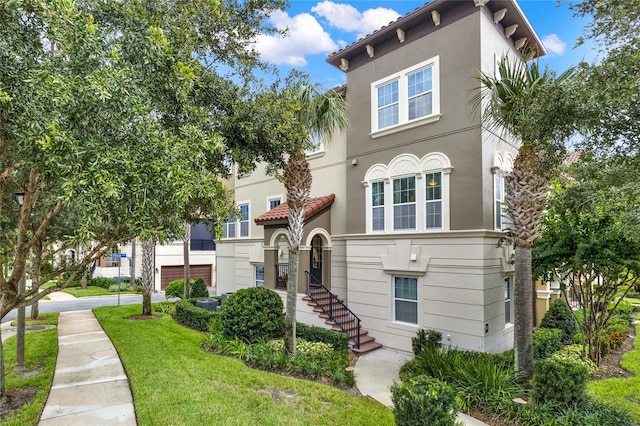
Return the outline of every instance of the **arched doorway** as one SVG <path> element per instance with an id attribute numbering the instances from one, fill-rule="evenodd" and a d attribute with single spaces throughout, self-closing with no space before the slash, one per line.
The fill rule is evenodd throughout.
<path id="1" fill-rule="evenodd" d="M 310 285 L 312 286 L 316 283 L 323 283 L 323 243 L 321 235 L 317 234 L 312 238 L 310 253 L 310 270 L 311 280 Z"/>

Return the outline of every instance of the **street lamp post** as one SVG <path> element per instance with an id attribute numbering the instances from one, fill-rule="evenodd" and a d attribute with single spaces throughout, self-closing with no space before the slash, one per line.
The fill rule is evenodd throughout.
<path id="1" fill-rule="evenodd" d="M 16 360 L 14 370 L 19 371 L 23 371 L 27 368 L 25 367 L 24 354 L 25 330 L 25 307 L 23 306 L 18 308 L 16 343 Z M 20 280 L 18 292 L 21 297 L 25 292 L 26 272 L 26 264 Z M 16 200 L 20 209 L 21 209 L 24 201 L 25 191 L 19 191 L 15 193 Z"/>

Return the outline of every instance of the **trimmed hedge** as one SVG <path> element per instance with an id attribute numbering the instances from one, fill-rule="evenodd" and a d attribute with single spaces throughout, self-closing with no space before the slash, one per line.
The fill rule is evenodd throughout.
<path id="1" fill-rule="evenodd" d="M 548 310 L 543 317 L 540 324 L 540 328 L 554 329 L 558 329 L 562 330 L 562 343 L 567 344 L 573 343 L 573 337 L 579 330 L 578 323 L 570 308 L 564 299 L 556 299 L 550 306 Z"/>
<path id="2" fill-rule="evenodd" d="M 88 280 L 87 284 L 93 286 L 102 287 L 100 288 L 108 289 L 112 286 L 117 284 L 115 280 L 111 278 L 103 277 L 96 277 L 89 280 Z M 125 288 L 126 290 L 127 285 L 123 283 L 121 285 L 121 289 Z M 79 276 L 81 280 L 81 275 L 79 275 Z"/>
<path id="3" fill-rule="evenodd" d="M 533 356 L 534 360 L 547 358 L 554 353 L 560 350 L 563 345 L 562 341 L 563 331 L 556 328 L 538 328 L 533 334 Z"/>
<path id="4" fill-rule="evenodd" d="M 205 283 L 202 278 L 197 278 L 191 287 L 189 298 L 208 298 L 209 294 Z"/>
<path id="5" fill-rule="evenodd" d="M 550 403 L 554 405 L 565 406 L 583 402 L 586 397 L 586 386 L 590 373 L 587 366 L 582 362 L 566 358 L 562 359 L 552 357 L 550 358 L 534 361 L 534 371 L 531 383 L 532 387 L 531 392 L 532 399 L 538 404 Z"/>
<path id="6" fill-rule="evenodd" d="M 200 331 L 209 331 L 212 322 L 218 313 L 194 306 L 198 299 L 183 299 L 185 300 L 180 300 L 175 303 L 175 317 L 178 322 L 190 328 Z"/>
<path id="7" fill-rule="evenodd" d="M 178 280 L 171 281 L 165 289 L 165 297 L 168 299 L 174 297 L 182 299 L 184 296 L 184 279 L 176 279 Z M 194 280 L 190 280 L 192 286 L 194 284 Z"/>
<path id="8" fill-rule="evenodd" d="M 284 306 L 281 298 L 275 291 L 260 287 L 252 287 L 239 290 L 230 295 L 221 306 L 220 315 L 220 324 L 226 336 L 235 337 L 248 341 L 270 340 L 284 336 L 285 326 Z"/>
<path id="9" fill-rule="evenodd" d="M 424 350 L 439 349 L 442 347 L 442 333 L 436 330 L 431 330 L 420 329 L 417 333 L 416 337 L 412 338 L 412 350 L 415 356 L 419 356 Z"/>
<path id="10" fill-rule="evenodd" d="M 311 326 L 301 323 L 296 323 L 296 336 L 310 342 L 321 342 L 329 344 L 337 351 L 348 350 L 349 348 L 349 337 L 345 334 L 315 326 Z"/>

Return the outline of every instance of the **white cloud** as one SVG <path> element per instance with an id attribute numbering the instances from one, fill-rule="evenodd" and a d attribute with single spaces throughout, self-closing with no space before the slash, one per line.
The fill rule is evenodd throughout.
<path id="1" fill-rule="evenodd" d="M 270 17 L 270 22 L 280 30 L 289 29 L 284 37 L 277 35 L 262 35 L 257 38 L 255 47 L 260 53 L 262 59 L 274 64 L 287 64 L 292 66 L 301 67 L 307 64 L 305 56 L 309 54 L 326 53 L 336 50 L 338 45 L 311 14 L 305 13 L 292 17 L 283 11 L 276 11 Z"/>
<path id="2" fill-rule="evenodd" d="M 558 35 L 554 34 L 550 34 L 542 38 L 542 42 L 545 47 L 547 51 L 558 56 L 563 54 L 566 47 L 566 43 L 561 40 Z"/>
<path id="3" fill-rule="evenodd" d="M 340 30 L 350 32 L 357 32 L 358 38 L 363 37 L 399 18 L 400 16 L 397 12 L 391 9 L 381 7 L 373 9 L 368 9 L 361 13 L 355 8 L 348 4 L 335 3 L 329 0 L 326 0 L 319 3 L 310 10 L 328 21 L 330 25 Z"/>

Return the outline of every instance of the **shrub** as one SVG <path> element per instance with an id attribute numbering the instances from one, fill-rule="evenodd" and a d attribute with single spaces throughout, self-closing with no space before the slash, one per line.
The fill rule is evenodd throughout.
<path id="1" fill-rule="evenodd" d="M 175 304 L 172 302 L 156 302 L 152 304 L 152 310 L 156 312 L 167 314 L 174 316 L 176 311 Z"/>
<path id="2" fill-rule="evenodd" d="M 282 337 L 284 333 L 285 326 L 282 300 L 276 292 L 262 287 L 253 287 L 239 290 L 229 296 L 222 305 L 220 313 L 220 323 L 226 335 L 250 341 L 265 340 Z"/>
<path id="3" fill-rule="evenodd" d="M 578 363 L 582 364 L 588 371 L 590 375 L 598 371 L 598 367 L 596 365 L 588 356 L 585 351 L 585 348 L 581 345 L 575 344 L 573 345 L 568 345 L 564 347 L 560 350 L 552 354 L 550 358 L 556 359 L 562 361 L 567 360 L 571 360 Z"/>
<path id="4" fill-rule="evenodd" d="M 570 359 L 559 359 L 551 356 L 550 358 L 534 361 L 534 370 L 531 385 L 531 395 L 535 403 L 542 403 L 547 402 L 561 406 L 566 406 L 583 402 L 585 398 L 586 384 L 589 377 L 589 372 L 583 363 Z"/>
<path id="5" fill-rule="evenodd" d="M 610 303 L 607 310 L 612 311 L 612 315 L 617 318 L 622 318 L 629 322 L 633 321 L 633 314 L 636 308 L 632 304 L 625 301 L 622 301 L 614 308 L 615 303 Z"/>
<path id="6" fill-rule="evenodd" d="M 333 330 L 326 329 L 319 327 L 311 326 L 301 323 L 296 323 L 296 337 L 312 342 L 320 342 L 327 343 L 333 346 L 334 350 L 339 351 L 349 349 L 349 337 L 345 334 L 337 332 Z"/>
<path id="7" fill-rule="evenodd" d="M 202 278 L 197 278 L 191 287 L 189 298 L 205 298 L 210 297 L 205 283 Z"/>
<path id="8" fill-rule="evenodd" d="M 430 330 L 420 329 L 417 333 L 416 337 L 412 338 L 412 349 L 415 356 L 420 355 L 424 350 L 431 349 L 440 349 L 442 345 L 442 333 L 438 331 L 434 330 Z"/>
<path id="9" fill-rule="evenodd" d="M 90 285 L 100 287 L 105 289 L 109 289 L 112 286 L 117 285 L 116 281 L 114 279 L 105 277 L 96 277 L 91 279 Z M 125 285 L 121 284 L 121 289 L 126 289 Z"/>
<path id="10" fill-rule="evenodd" d="M 605 328 L 601 331 L 600 342 L 601 355 L 606 356 L 612 351 L 618 348 L 623 344 L 627 334 L 628 334 L 630 322 L 621 317 L 612 317 L 608 322 Z"/>
<path id="11" fill-rule="evenodd" d="M 562 330 L 562 343 L 567 344 L 573 343 L 573 337 L 576 332 L 578 332 L 578 324 L 570 308 L 564 299 L 558 299 L 553 302 L 548 310 L 543 317 L 540 324 L 540 328 L 554 328 Z"/>
<path id="12" fill-rule="evenodd" d="M 172 297 L 179 298 L 183 299 L 184 295 L 184 279 L 180 279 L 171 281 L 165 289 L 165 297 L 168 299 Z M 194 280 L 191 280 L 192 285 Z"/>
<path id="13" fill-rule="evenodd" d="M 395 383 L 391 386 L 392 399 L 394 407 L 393 411 L 397 425 L 428 425 L 435 426 L 456 425 L 456 402 L 454 389 L 442 381 L 426 375 L 422 375 L 399 384 Z"/>
<path id="14" fill-rule="evenodd" d="M 183 300 L 180 300 L 175 303 L 175 310 L 176 320 L 180 323 L 190 328 L 200 331 L 208 331 L 210 328 L 213 320 L 218 313 L 194 306 L 197 299 L 187 299 Z"/>
<path id="15" fill-rule="evenodd" d="M 563 331 L 556 328 L 538 328 L 533 334 L 533 355 L 534 359 L 543 359 L 548 357 L 562 348 L 562 343 Z"/>

